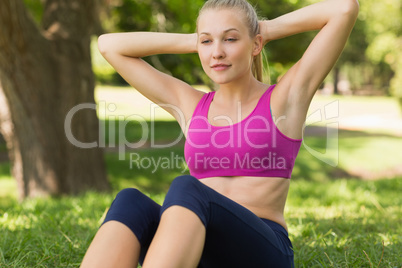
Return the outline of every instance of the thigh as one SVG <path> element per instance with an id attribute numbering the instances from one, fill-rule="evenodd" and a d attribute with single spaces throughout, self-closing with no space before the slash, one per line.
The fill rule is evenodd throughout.
<path id="1" fill-rule="evenodd" d="M 206 267 L 210 268 L 219 267 L 293 267 L 293 253 L 291 243 L 287 236 L 286 230 L 279 224 L 265 219 L 261 219 L 244 207 L 212 190 L 207 190 L 209 198 L 209 218 L 206 229 L 206 239 L 203 253 L 199 267 Z"/>
<path id="2" fill-rule="evenodd" d="M 278 224 L 271 221 L 261 219 L 249 210 L 205 185 L 195 178 L 188 175 L 176 177 L 167 194 L 161 213 L 169 207 L 173 205 L 178 205 L 188 208 L 198 216 L 206 228 L 206 234 L 205 243 L 199 267 L 213 268 L 217 267 L 221 268 L 228 267 L 293 267 L 293 254 L 290 241 L 287 236 L 286 230 Z"/>

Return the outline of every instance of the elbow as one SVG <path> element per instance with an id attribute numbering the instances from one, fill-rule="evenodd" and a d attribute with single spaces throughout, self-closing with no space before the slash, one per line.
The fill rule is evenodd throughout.
<path id="1" fill-rule="evenodd" d="M 105 55 L 107 53 L 109 45 L 108 46 L 109 41 L 108 34 L 103 34 L 98 37 L 98 49 L 102 55 Z"/>
<path id="2" fill-rule="evenodd" d="M 347 17 L 357 18 L 359 11 L 359 4 L 358 0 L 344 0 L 344 4 L 342 4 L 342 14 L 349 16 Z"/>

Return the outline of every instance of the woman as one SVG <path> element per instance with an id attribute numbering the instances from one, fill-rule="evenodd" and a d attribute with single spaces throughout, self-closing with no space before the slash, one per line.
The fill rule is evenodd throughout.
<path id="1" fill-rule="evenodd" d="M 103 224 L 96 235 L 82 263 L 82 267 L 135 267 L 139 261 L 145 267 L 293 267 L 293 253 L 284 216 L 284 208 L 289 187 L 292 168 L 301 143 L 302 129 L 310 102 L 318 87 L 336 62 L 352 29 L 358 13 L 358 2 L 354 0 L 329 0 L 314 4 L 272 20 L 259 21 L 253 8 L 245 0 L 209 0 L 201 10 L 197 23 L 197 34 L 175 34 L 146 32 L 107 34 L 99 37 L 99 48 L 102 54 L 129 83 L 145 96 L 171 113 L 179 123 L 186 136 L 185 155 L 191 174 L 180 176 L 173 181 L 162 208 L 136 189 L 126 189 L 119 193 L 113 203 Z M 300 60 L 283 76 L 278 84 L 270 86 L 262 83 L 260 55 L 264 45 L 270 41 L 310 30 L 320 30 Z M 205 73 L 220 87 L 216 92 L 206 94 L 181 81 L 156 70 L 143 61 L 141 57 L 165 53 L 198 53 Z"/>

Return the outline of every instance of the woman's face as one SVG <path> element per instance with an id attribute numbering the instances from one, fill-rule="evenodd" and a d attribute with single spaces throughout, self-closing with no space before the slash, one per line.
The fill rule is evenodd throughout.
<path id="1" fill-rule="evenodd" d="M 244 14 L 239 11 L 231 9 L 223 9 L 221 10 L 207 10 L 202 13 L 198 21 L 198 52 L 202 66 L 207 75 L 217 84 L 225 84 L 244 77 L 251 74 L 251 66 L 253 61 L 253 57 L 259 53 L 254 40 L 250 36 L 245 20 Z"/>

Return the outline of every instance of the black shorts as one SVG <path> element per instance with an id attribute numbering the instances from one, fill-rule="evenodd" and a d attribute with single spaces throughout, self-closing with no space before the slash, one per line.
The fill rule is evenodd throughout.
<path id="1" fill-rule="evenodd" d="M 176 178 L 172 183 L 162 206 L 159 205 L 136 189 L 126 189 L 119 192 L 112 204 L 106 216 L 104 223 L 113 220 L 121 222 L 130 228 L 138 239 L 141 245 L 140 264 L 142 264 L 149 246 L 157 229 L 162 213 L 171 206 L 178 205 L 190 209 L 199 217 L 206 229 L 206 238 L 203 253 L 198 267 L 214 268 L 233 267 L 294 267 L 292 244 L 284 227 L 275 222 L 257 217 L 254 213 L 202 183 L 194 177 L 189 175 L 183 175 Z"/>

